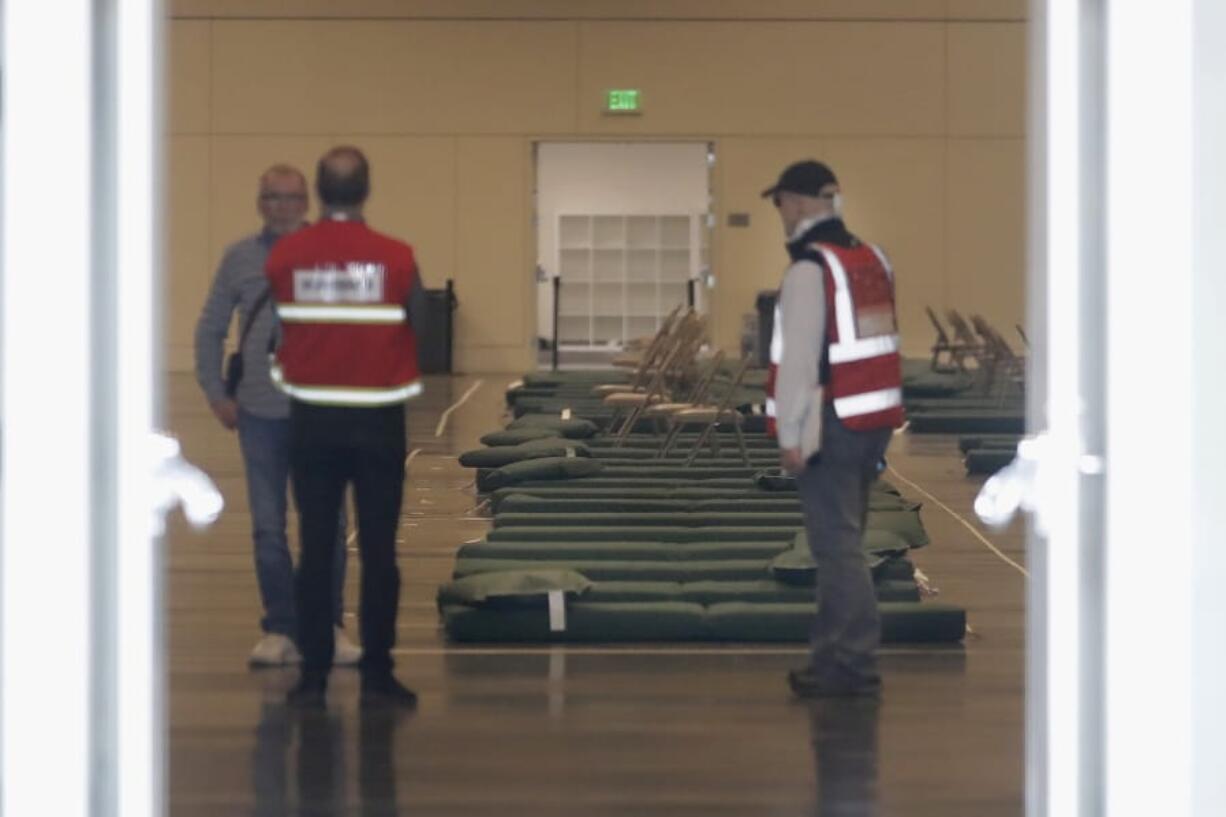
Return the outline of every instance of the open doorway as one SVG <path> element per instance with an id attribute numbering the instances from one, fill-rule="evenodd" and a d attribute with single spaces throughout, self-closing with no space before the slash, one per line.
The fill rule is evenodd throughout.
<path id="1" fill-rule="evenodd" d="M 709 266 L 712 145 L 706 142 L 549 142 L 536 145 L 537 335 L 542 367 L 604 365 L 630 340 L 655 333 L 663 317 L 680 304 L 706 310 L 699 284 Z"/>

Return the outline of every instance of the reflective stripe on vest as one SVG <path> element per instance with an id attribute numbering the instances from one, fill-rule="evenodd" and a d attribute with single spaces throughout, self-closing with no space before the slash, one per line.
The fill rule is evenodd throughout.
<path id="1" fill-rule="evenodd" d="M 902 391 L 899 387 L 874 391 L 845 397 L 835 398 L 833 402 L 836 413 L 840 418 L 860 416 L 896 408 L 902 405 Z"/>
<path id="2" fill-rule="evenodd" d="M 420 395 L 424 391 L 421 382 L 417 380 L 398 386 L 376 387 L 302 385 L 292 384 L 285 381 L 280 365 L 274 363 L 270 368 L 270 376 L 274 385 L 289 396 L 304 402 L 321 405 L 360 407 L 373 407 L 396 404 Z"/>
<path id="3" fill-rule="evenodd" d="M 774 422 L 777 417 L 776 402 L 774 398 L 775 386 L 779 365 L 782 360 L 783 348 L 783 341 L 781 325 L 780 290 L 777 294 L 769 353 L 769 363 L 767 385 L 767 395 L 764 407 L 764 413 L 768 420 L 768 429 L 773 435 L 775 431 Z"/>
<path id="4" fill-rule="evenodd" d="M 406 313 L 404 307 L 397 305 L 378 304 L 374 305 L 330 304 L 325 305 L 293 303 L 277 306 L 277 315 L 283 322 L 290 323 L 370 324 L 398 324 L 406 321 Z"/>
<path id="5" fill-rule="evenodd" d="M 845 270 L 841 262 L 835 254 L 823 247 L 819 248 L 834 281 L 834 309 L 837 325 L 839 341 L 829 345 L 829 361 L 832 365 L 865 360 L 899 352 L 899 338 L 897 334 L 876 336 L 863 339 L 856 338 L 856 328 L 850 288 Z M 875 248 L 869 245 L 880 259 L 881 255 Z"/>

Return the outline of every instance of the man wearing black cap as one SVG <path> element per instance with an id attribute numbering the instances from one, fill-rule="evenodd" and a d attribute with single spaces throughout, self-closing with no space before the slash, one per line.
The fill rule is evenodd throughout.
<path id="1" fill-rule="evenodd" d="M 789 166 L 774 185 L 762 193 L 779 209 L 791 260 L 779 296 L 772 345 L 772 406 L 783 468 L 796 476 L 809 545 L 817 565 L 818 610 L 813 627 L 810 664 L 789 674 L 790 687 L 799 696 L 876 695 L 880 688 L 875 655 L 881 637 L 874 585 L 861 548 L 869 497 L 893 429 L 902 425 L 901 368 L 895 314 L 893 275 L 882 251 L 850 234 L 842 220 L 839 183 L 828 166 L 810 159 Z"/>

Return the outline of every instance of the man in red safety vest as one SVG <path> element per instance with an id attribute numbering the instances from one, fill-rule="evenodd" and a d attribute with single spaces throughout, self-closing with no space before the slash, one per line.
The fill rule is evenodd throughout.
<path id="1" fill-rule="evenodd" d="M 771 372 L 767 411 L 774 421 L 784 470 L 796 476 L 809 546 L 817 564 L 817 613 L 812 632 L 810 663 L 788 675 L 791 688 L 799 696 L 877 695 L 881 687 L 876 662 L 880 625 L 874 586 L 862 549 L 869 497 L 894 428 L 903 425 L 901 366 L 895 311 L 893 274 L 884 253 L 850 233 L 842 220 L 839 183 L 828 166 L 812 160 L 792 164 L 764 194 L 779 209 L 791 261 L 779 293 L 771 352 Z"/>
<path id="2" fill-rule="evenodd" d="M 364 651 L 360 662 L 362 703 L 412 707 L 417 697 L 391 675 L 400 586 L 395 544 L 402 499 L 406 450 L 405 401 L 421 392 L 415 330 L 425 319 L 425 294 L 411 246 L 368 228 L 361 215 L 369 190 L 369 165 L 357 148 L 341 147 L 329 151 L 318 163 L 316 183 L 323 209 L 319 222 L 279 240 L 266 261 L 266 272 L 283 335 L 270 376 L 290 398 L 290 454 L 292 485 L 300 519 L 301 554 L 296 583 L 302 679 L 288 697 L 292 706 L 323 707 L 328 674 L 334 659 L 329 604 L 333 565 L 331 549 L 346 485 L 352 482 L 357 510 L 359 550 L 362 564 L 360 623 Z"/>

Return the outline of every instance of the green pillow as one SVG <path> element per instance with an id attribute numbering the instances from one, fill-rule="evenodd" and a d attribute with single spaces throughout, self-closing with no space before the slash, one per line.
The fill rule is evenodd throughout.
<path id="1" fill-rule="evenodd" d="M 511 429 L 532 428 L 544 428 L 553 431 L 556 435 L 572 439 L 585 439 L 595 436 L 598 430 L 595 424 L 587 420 L 577 418 L 565 419 L 554 415 L 534 414 L 529 414 L 515 420 L 507 427 Z"/>
<path id="2" fill-rule="evenodd" d="M 868 516 L 869 533 L 876 531 L 888 531 L 895 534 L 907 545 L 916 549 L 930 544 L 930 540 L 921 520 L 919 509 L 902 508 L 889 510 L 883 509 L 871 510 Z"/>
<path id="3" fill-rule="evenodd" d="M 549 593 L 560 592 L 569 598 L 580 596 L 593 587 L 593 583 L 576 571 L 565 569 L 542 569 L 538 570 L 513 570 L 472 574 L 443 585 L 438 590 L 437 600 L 440 607 L 452 604 L 499 606 L 545 606 Z"/>
<path id="4" fill-rule="evenodd" d="M 776 580 L 791 585 L 812 586 L 816 579 L 817 565 L 811 554 L 804 531 L 800 531 L 796 536 L 791 548 L 782 552 L 769 563 L 769 571 Z M 908 546 L 898 535 L 888 531 L 870 530 L 865 532 L 863 547 L 864 554 L 871 570 L 875 573 L 892 560 L 907 552 Z"/>
<path id="5" fill-rule="evenodd" d="M 753 478 L 754 483 L 763 491 L 774 492 L 795 492 L 797 489 L 795 477 L 783 474 L 779 468 L 756 473 Z"/>
<path id="6" fill-rule="evenodd" d="M 549 480 L 564 480 L 594 475 L 605 469 L 604 463 L 596 459 L 580 457 L 547 457 L 543 458 L 524 460 L 503 466 L 484 475 L 481 490 L 486 492 L 528 481 Z"/>
<path id="7" fill-rule="evenodd" d="M 817 565 L 807 548 L 794 547 L 781 553 L 770 562 L 769 569 L 771 574 L 777 581 L 790 585 L 812 586 L 816 580 Z"/>
<path id="8" fill-rule="evenodd" d="M 460 455 L 459 461 L 462 466 L 473 468 L 495 468 L 525 460 L 549 457 L 587 457 L 591 454 L 583 443 L 556 437 L 541 438 L 512 446 L 503 446 L 472 450 Z"/>
<path id="9" fill-rule="evenodd" d="M 513 446 L 526 442 L 542 439 L 556 439 L 557 435 L 553 430 L 545 428 L 526 428 L 508 429 L 487 434 L 480 438 L 480 442 L 484 445 L 492 447 Z"/>
<path id="10" fill-rule="evenodd" d="M 872 528 L 865 531 L 862 542 L 862 549 L 868 554 L 880 556 L 900 556 L 905 555 L 911 546 L 906 538 L 895 531 L 884 529 Z M 810 551 L 805 530 L 800 530 L 794 538 L 792 548 L 809 555 Z"/>

